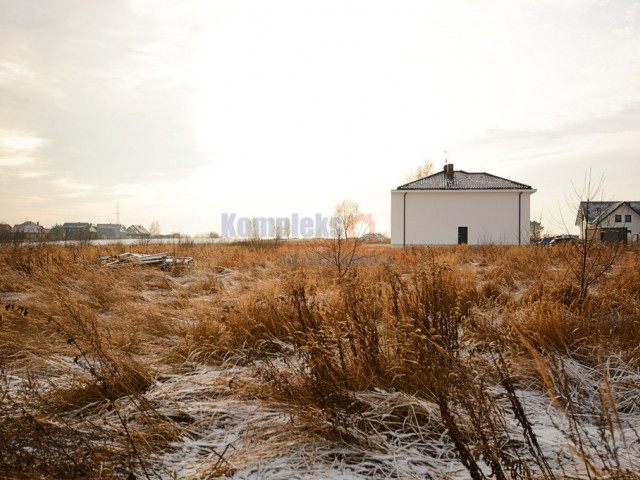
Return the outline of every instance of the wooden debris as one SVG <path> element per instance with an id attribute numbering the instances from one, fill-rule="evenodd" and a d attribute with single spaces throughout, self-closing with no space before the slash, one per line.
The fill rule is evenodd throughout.
<path id="1" fill-rule="evenodd" d="M 103 256 L 98 259 L 102 265 L 111 268 L 115 268 L 138 265 L 157 265 L 164 269 L 180 266 L 181 267 L 192 267 L 195 260 L 191 257 L 178 257 L 170 256 L 168 252 L 152 254 L 143 254 L 126 252 L 121 254 L 116 257 L 110 256 Z"/>

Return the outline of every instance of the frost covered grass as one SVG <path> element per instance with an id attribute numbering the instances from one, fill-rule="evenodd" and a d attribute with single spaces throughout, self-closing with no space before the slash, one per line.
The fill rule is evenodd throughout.
<path id="1" fill-rule="evenodd" d="M 161 250 L 196 259 L 195 268 L 164 271 L 149 266 L 106 270 L 97 263 L 99 256 L 123 254 L 131 245 L 0 247 L 0 470 L 6 478 L 360 478 L 637 479 L 640 466 L 640 250 L 627 247 L 604 274 L 585 283 L 576 272 L 570 245 L 556 248 L 481 246 L 393 249 L 386 246 L 362 245 L 362 252 L 388 254 L 389 264 L 356 266 L 341 274 L 331 265 L 286 266 L 277 260 L 285 252 L 316 253 L 326 246 L 312 242 L 251 242 L 234 244 L 136 245 L 141 254 Z"/>

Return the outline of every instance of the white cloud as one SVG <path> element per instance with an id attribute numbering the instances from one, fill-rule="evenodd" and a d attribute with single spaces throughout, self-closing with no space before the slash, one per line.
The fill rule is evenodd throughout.
<path id="1" fill-rule="evenodd" d="M 13 166 L 19 166 L 27 164 L 34 160 L 30 157 L 26 156 L 14 155 L 7 155 L 0 152 L 0 166 L 6 167 L 8 166 L 12 167 Z"/>
<path id="2" fill-rule="evenodd" d="M 0 129 L 0 166 L 18 166 L 28 164 L 34 161 L 33 155 L 39 146 L 43 143 L 44 140 L 33 134 L 28 133 L 15 130 L 5 129 Z"/>
<path id="3" fill-rule="evenodd" d="M 91 193 L 96 191 L 96 186 L 91 184 L 83 183 L 77 181 L 67 176 L 53 181 L 52 184 L 54 185 L 57 196 L 64 198 L 77 198 L 86 196 Z"/>
<path id="4" fill-rule="evenodd" d="M 20 178 L 23 179 L 30 179 L 42 177 L 46 176 L 49 172 L 45 170 L 37 171 L 39 170 L 20 170 L 16 171 L 15 176 Z"/>
<path id="5" fill-rule="evenodd" d="M 16 62 L 6 61 L 0 61 L 0 79 L 6 82 L 12 82 L 19 81 L 27 79 L 32 79 L 34 76 L 33 72 L 28 69 L 23 65 Z"/>
<path id="6" fill-rule="evenodd" d="M 19 132 L 4 130 L 0 130 L 0 148 L 3 149 L 13 151 L 31 151 L 37 148 L 42 143 L 42 139 L 30 134 Z"/>

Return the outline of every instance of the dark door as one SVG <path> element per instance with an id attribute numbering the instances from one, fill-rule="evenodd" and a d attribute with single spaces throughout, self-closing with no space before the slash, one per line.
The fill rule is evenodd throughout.
<path id="1" fill-rule="evenodd" d="M 459 226 L 458 229 L 458 244 L 467 244 L 468 242 L 468 227 L 464 226 Z"/>

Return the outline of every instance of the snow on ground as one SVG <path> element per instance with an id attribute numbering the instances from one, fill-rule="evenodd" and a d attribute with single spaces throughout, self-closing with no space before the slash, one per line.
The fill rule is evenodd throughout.
<path id="1" fill-rule="evenodd" d="M 397 392 L 375 391 L 357 394 L 357 399 L 371 407 L 365 418 L 366 428 L 347 432 L 356 440 L 349 443 L 329 440 L 315 433 L 308 419 L 284 405 L 265 402 L 243 387 L 261 382 L 250 367 L 201 367 L 189 373 L 163 376 L 146 396 L 156 407 L 159 414 L 182 420 L 183 429 L 180 436 L 164 453 L 155 455 L 151 460 L 154 469 L 163 478 L 187 479 L 225 477 L 240 479 L 311 479 L 402 478 L 465 479 L 469 475 L 453 452 L 453 447 L 441 425 L 437 406 L 430 402 Z M 518 394 L 532 423 L 542 450 L 554 471 L 579 478 L 585 474 L 585 466 L 571 449 L 578 446 L 566 435 L 571 429 L 567 414 L 551 405 L 545 393 L 538 390 L 518 390 Z M 620 415 L 625 437 L 616 431 L 617 446 L 628 443 L 620 457 L 621 467 L 633 470 L 640 463 L 640 446 L 634 431 L 640 431 L 640 419 L 633 408 Z M 580 429 L 587 451 L 594 453 L 600 444 L 599 420 L 585 411 L 578 414 Z M 506 401 L 503 406 L 513 439 L 518 440 L 520 429 Z M 598 372 L 570 362 L 567 368 L 589 382 L 597 380 L 588 377 Z M 630 371 L 618 366 L 616 381 L 639 380 L 629 377 Z M 398 409 L 409 413 L 401 420 L 388 412 Z M 598 402 L 596 390 L 592 401 Z M 481 464 L 487 475 L 490 469 Z"/>
<path id="2" fill-rule="evenodd" d="M 414 478 L 465 478 L 463 466 L 455 460 L 442 432 L 435 440 L 423 435 L 416 425 L 408 426 L 405 433 L 400 433 L 394 438 L 373 438 L 371 447 L 361 447 L 330 441 L 319 436 L 312 431 L 308 421 L 292 412 L 285 406 L 250 397 L 240 398 L 232 393 L 236 384 L 249 383 L 258 381 L 248 368 L 202 367 L 190 373 L 163 377 L 147 394 L 147 398 L 156 405 L 158 414 L 186 420 L 180 439 L 170 444 L 166 452 L 151 459 L 154 470 L 164 478 L 190 479 L 225 476 L 241 479 L 295 479 Z M 391 395 L 381 392 L 363 395 L 372 405 L 381 400 L 383 404 L 402 400 L 397 394 Z"/>

